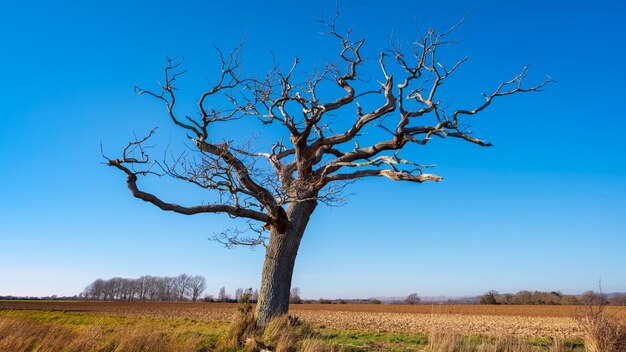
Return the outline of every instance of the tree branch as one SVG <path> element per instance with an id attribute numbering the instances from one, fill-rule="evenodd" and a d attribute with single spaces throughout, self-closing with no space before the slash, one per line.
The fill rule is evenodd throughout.
<path id="1" fill-rule="evenodd" d="M 366 40 L 351 38 L 351 29 L 340 35 L 336 25 L 338 11 L 330 22 L 320 21 L 327 29 L 326 34 L 339 41 L 340 47 L 337 60 L 309 74 L 300 75 L 298 57 L 284 71 L 276 62 L 263 77 L 246 77 L 241 72 L 241 52 L 243 43 L 227 54 L 216 48 L 220 61 L 219 75 L 209 89 L 202 93 L 197 102 L 198 114 L 195 118 L 177 115 L 176 79 L 186 71 L 179 71 L 183 60 L 167 59 L 164 82 L 156 92 L 136 88 L 137 94 L 146 94 L 164 102 L 170 119 L 187 133 L 197 154 L 172 157 L 175 162 L 151 163 L 142 145 L 152 134 L 127 145 L 121 159 L 107 159 L 109 164 L 125 173 L 129 190 L 133 195 L 162 209 L 188 215 L 206 212 L 219 212 L 263 222 L 280 230 L 290 225 L 290 206 L 302 202 L 317 201 L 339 204 L 345 199 L 340 195 L 345 185 L 355 180 L 367 177 L 385 177 L 395 181 L 422 182 L 443 180 L 440 176 L 422 172 L 431 166 L 400 158 L 397 154 L 409 145 L 425 145 L 435 137 L 458 139 L 481 146 L 492 146 L 488 142 L 474 136 L 462 118 L 474 115 L 489 107 L 496 98 L 521 93 L 540 91 L 553 80 L 549 77 L 533 87 L 523 84 L 528 72 L 528 66 L 510 80 L 500 83 L 492 94 L 482 94 L 485 100 L 474 108 L 450 110 L 440 96 L 441 88 L 450 77 L 468 61 L 466 56 L 446 64 L 439 59 L 442 48 L 453 43 L 448 37 L 464 20 L 442 33 L 430 30 L 413 43 L 410 52 L 404 53 L 397 44 L 380 53 L 378 64 L 382 79 L 369 87 L 363 77 L 364 61 L 362 51 Z M 154 195 L 140 190 L 137 185 L 137 177 L 156 173 L 151 168 L 155 164 L 161 167 L 164 174 L 219 193 L 221 203 L 189 207 L 165 202 Z M 282 125 L 284 129 L 277 142 L 268 144 L 272 150 L 255 151 L 247 146 L 235 147 L 231 141 L 218 142 L 209 134 L 211 123 L 231 121 L 249 116 L 265 125 Z M 331 129 L 330 114 L 351 117 L 347 128 L 337 133 Z M 230 244 L 257 243 L 253 240 L 240 240 L 241 233 L 235 232 L 220 238 Z M 369 131 L 368 127 L 379 127 L 390 136 L 379 138 L 360 138 Z M 342 90 L 337 96 L 322 100 L 319 95 L 327 86 Z M 224 98 L 218 109 L 211 106 L 217 96 Z M 375 103 L 373 96 L 381 99 Z"/>
<path id="2" fill-rule="evenodd" d="M 191 215 L 201 213 L 226 213 L 233 216 L 242 217 L 269 223 L 274 221 L 269 215 L 248 209 L 222 204 L 211 204 L 187 207 L 172 203 L 165 202 L 153 194 L 140 190 L 137 185 L 138 175 L 147 175 L 147 171 L 135 171 L 130 168 L 136 164 L 147 164 L 149 161 L 145 153 L 142 144 L 153 135 L 154 129 L 145 138 L 129 143 L 125 149 L 122 159 L 107 159 L 107 165 L 114 167 L 123 172 L 127 178 L 127 185 L 129 190 L 133 196 L 147 202 L 151 203 L 161 209 L 167 211 L 171 211 L 186 215 Z M 130 155 L 136 148 L 140 149 L 142 157 L 138 159 Z M 125 166 L 130 164 L 130 167 Z"/>
<path id="3" fill-rule="evenodd" d="M 337 174 L 330 176 L 325 179 L 325 184 L 335 181 L 340 181 L 351 180 L 368 177 L 380 177 L 382 176 L 395 181 L 405 181 L 421 183 L 427 181 L 439 182 L 444 179 L 442 177 L 432 174 L 420 174 L 416 175 L 405 172 L 389 170 L 362 170 L 351 173 L 345 174 Z"/>

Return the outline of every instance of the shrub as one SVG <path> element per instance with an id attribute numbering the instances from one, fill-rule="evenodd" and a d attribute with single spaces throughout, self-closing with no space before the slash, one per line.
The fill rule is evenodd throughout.
<path id="1" fill-rule="evenodd" d="M 607 313 L 603 304 L 596 305 L 592 304 L 588 304 L 583 315 L 578 317 L 578 321 L 584 333 L 585 348 L 587 352 L 622 352 L 626 351 L 626 322 L 618 318 Z"/>

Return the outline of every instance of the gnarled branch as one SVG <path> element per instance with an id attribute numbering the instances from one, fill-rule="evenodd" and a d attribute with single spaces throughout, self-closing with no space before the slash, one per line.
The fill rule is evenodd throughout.
<path id="1" fill-rule="evenodd" d="M 341 34 L 336 25 L 338 11 L 330 22 L 320 21 L 328 30 L 324 33 L 340 43 L 337 60 L 315 70 L 312 74 L 300 74 L 300 61 L 297 57 L 285 70 L 276 62 L 263 77 L 245 76 L 242 70 L 242 43 L 228 54 L 216 49 L 221 64 L 214 84 L 201 94 L 197 102 L 197 117 L 178 116 L 176 79 L 185 72 L 180 69 L 183 60 L 167 59 L 164 82 L 159 84 L 160 90 L 154 92 L 136 87 L 136 93 L 150 95 L 165 103 L 169 119 L 189 135 L 193 151 L 182 154 L 171 162 L 152 163 L 142 145 L 147 139 L 136 140 L 125 147 L 122 159 L 108 159 L 108 164 L 126 173 L 128 186 L 133 195 L 162 209 L 187 214 L 218 212 L 259 221 L 270 227 L 285 229 L 290 225 L 290 207 L 294 204 L 316 201 L 338 204 L 345 199 L 340 195 L 347 183 L 368 177 L 385 177 L 392 180 L 413 182 L 442 181 L 442 177 L 423 171 L 433 165 L 423 165 L 399 156 L 399 152 L 413 145 L 425 145 L 435 137 L 454 138 L 485 147 L 492 144 L 474 136 L 463 118 L 475 115 L 489 107 L 496 98 L 522 93 L 539 91 L 552 81 L 550 77 L 535 85 L 525 85 L 528 66 L 510 80 L 500 83 L 491 94 L 483 94 L 484 101 L 472 108 L 450 109 L 440 96 L 441 86 L 468 61 L 463 57 L 448 64 L 440 60 L 441 49 L 454 42 L 447 38 L 464 20 L 441 33 L 431 30 L 414 42 L 410 51 L 403 51 L 398 44 L 381 52 L 377 64 L 380 76 L 379 81 L 371 84 L 362 79 L 367 66 L 364 56 L 365 39 L 354 39 L 351 30 Z M 159 165 L 163 174 L 219 194 L 220 203 L 188 207 L 162 201 L 154 195 L 140 190 L 137 185 L 138 176 L 157 174 L 152 168 Z M 217 141 L 211 133 L 211 125 L 251 117 L 254 122 L 283 129 L 276 142 L 272 141 L 261 150 L 238 146 L 227 140 Z M 330 116 L 339 116 L 351 124 L 336 132 Z M 388 136 L 376 139 L 362 137 L 377 126 Z M 256 241 L 239 241 L 239 231 L 220 237 L 231 244 Z M 340 93 L 323 98 L 321 93 L 327 87 L 340 88 Z M 214 106 L 218 96 L 224 101 Z"/>

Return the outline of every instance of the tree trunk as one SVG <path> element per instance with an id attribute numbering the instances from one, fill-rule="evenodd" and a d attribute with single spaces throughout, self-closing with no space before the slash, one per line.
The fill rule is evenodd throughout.
<path id="1" fill-rule="evenodd" d="M 292 276 L 298 249 L 311 214 L 317 205 L 317 201 L 305 201 L 291 205 L 287 211 L 289 222 L 286 230 L 281 232 L 272 227 L 264 261 L 261 285 L 255 315 L 255 321 L 258 327 L 264 327 L 270 319 L 288 313 Z"/>

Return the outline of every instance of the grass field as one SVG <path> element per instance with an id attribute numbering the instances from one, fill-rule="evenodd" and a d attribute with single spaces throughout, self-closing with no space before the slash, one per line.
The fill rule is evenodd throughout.
<path id="1" fill-rule="evenodd" d="M 314 305 L 292 305 L 291 314 L 298 317 L 312 328 L 311 335 L 344 350 L 436 351 L 429 346 L 434 339 L 453 338 L 476 346 L 487 343 L 494 344 L 509 340 L 522 341 L 532 351 L 549 351 L 555 339 L 562 343 L 560 351 L 582 351 L 582 330 L 573 317 L 580 313 L 580 307 L 550 306 L 406 305 Z M 127 351 L 156 350 L 144 346 L 159 346 L 159 351 L 210 351 L 215 349 L 221 336 L 225 333 L 236 309 L 237 304 L 207 303 L 100 302 L 56 302 L 0 301 L 0 351 L 57 351 L 62 345 L 65 351 Z M 610 314 L 626 317 L 625 311 L 609 306 Z"/>

